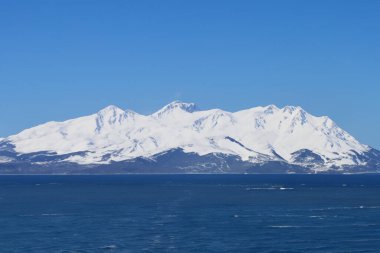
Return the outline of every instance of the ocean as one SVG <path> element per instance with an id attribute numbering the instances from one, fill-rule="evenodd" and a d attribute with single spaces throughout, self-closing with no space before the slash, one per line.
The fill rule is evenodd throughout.
<path id="1" fill-rule="evenodd" d="M 0 252 L 66 252 L 90 253 L 104 252 L 262 252 L 380 252 L 380 175 L 295 175 L 112 175 L 76 176 L 0 176 Z"/>

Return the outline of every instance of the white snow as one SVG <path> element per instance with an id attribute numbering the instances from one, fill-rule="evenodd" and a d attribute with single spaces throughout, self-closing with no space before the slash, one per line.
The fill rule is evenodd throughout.
<path id="1" fill-rule="evenodd" d="M 0 164 L 3 163 L 8 163 L 13 161 L 14 160 L 8 157 L 2 156 L 0 156 Z"/>
<path id="2" fill-rule="evenodd" d="M 301 149 L 308 149 L 320 155 L 329 164 L 338 166 L 343 165 L 356 164 L 351 155 L 353 150 L 359 153 L 367 151 L 369 147 L 361 144 L 353 137 L 339 127 L 328 117 L 316 117 L 309 114 L 300 107 L 288 106 L 280 109 L 273 105 L 262 107 L 257 107 L 232 113 L 218 109 L 199 111 L 195 104 L 176 101 L 164 107 L 151 115 L 142 115 L 129 110 L 124 110 L 114 106 L 108 106 L 95 114 L 62 122 L 49 122 L 23 131 L 5 139 L 14 144 L 17 152 L 26 153 L 41 151 L 51 151 L 63 154 L 81 151 L 90 151 L 85 157 L 79 156 L 73 156 L 68 159 L 79 164 L 106 163 L 113 161 L 121 161 L 141 156 L 148 157 L 161 152 L 175 148 L 181 148 L 186 152 L 193 152 L 203 155 L 216 152 L 237 155 L 247 161 L 258 162 L 264 159 L 279 159 L 273 154 L 273 150 L 286 160 L 292 162 L 292 153 Z M 107 154 L 112 154 L 105 161 L 102 157 Z"/>

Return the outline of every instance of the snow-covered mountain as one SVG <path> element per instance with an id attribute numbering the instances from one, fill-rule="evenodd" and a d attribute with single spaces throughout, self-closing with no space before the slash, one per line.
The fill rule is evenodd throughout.
<path id="1" fill-rule="evenodd" d="M 256 107 L 236 112 L 229 112 L 218 109 L 201 111 L 195 104 L 174 101 L 151 115 L 142 115 L 130 110 L 124 110 L 114 106 L 109 106 L 91 115 L 61 122 L 50 122 L 34 127 L 0 140 L 0 173 L 35 172 L 57 173 L 70 172 L 142 172 L 222 172 L 226 173 L 263 172 L 304 172 L 308 173 L 321 172 L 350 172 L 377 171 L 380 167 L 380 152 L 366 145 L 359 143 L 356 139 L 340 128 L 327 116 L 317 117 L 309 114 L 300 107 L 288 106 L 281 108 L 271 105 L 264 107 Z"/>

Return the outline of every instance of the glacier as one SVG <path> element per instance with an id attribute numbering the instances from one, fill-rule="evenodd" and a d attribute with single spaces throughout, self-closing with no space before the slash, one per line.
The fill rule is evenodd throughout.
<path id="1" fill-rule="evenodd" d="M 0 139 L 0 173 L 177 173 L 359 173 L 380 171 L 380 152 L 372 147 L 362 144 L 327 116 L 313 116 L 298 106 L 287 106 L 280 108 L 274 105 L 255 107 L 235 112 L 230 112 L 219 109 L 201 110 L 193 103 L 174 101 L 151 115 L 143 115 L 130 110 L 124 110 L 116 106 L 109 106 L 94 114 L 61 122 L 49 122 L 25 130 L 15 135 Z"/>

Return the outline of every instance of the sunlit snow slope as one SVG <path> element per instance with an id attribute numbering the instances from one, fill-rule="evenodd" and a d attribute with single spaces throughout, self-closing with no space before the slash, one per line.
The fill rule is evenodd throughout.
<path id="1" fill-rule="evenodd" d="M 367 163 L 365 155 L 371 148 L 358 142 L 356 139 L 340 128 L 327 116 L 318 117 L 311 115 L 299 107 L 289 106 L 278 108 L 273 105 L 262 107 L 256 107 L 236 112 L 229 112 L 218 109 L 200 111 L 195 104 L 175 101 L 151 115 L 142 115 L 129 110 L 123 110 L 115 106 L 108 106 L 95 114 L 62 122 L 49 122 L 23 131 L 0 141 L 0 149 L 11 148 L 17 155 L 12 160 L 23 154 L 42 152 L 60 156 L 62 162 L 70 162 L 78 164 L 107 164 L 141 157 L 154 159 L 154 155 L 180 148 L 185 153 L 194 153 L 200 156 L 211 154 L 223 154 L 238 157 L 243 161 L 251 163 L 261 163 L 271 161 L 278 161 L 312 167 L 316 170 L 326 170 L 331 167 L 354 166 L 363 166 Z M 12 158 L 1 155 L 0 163 L 11 163 Z"/>

